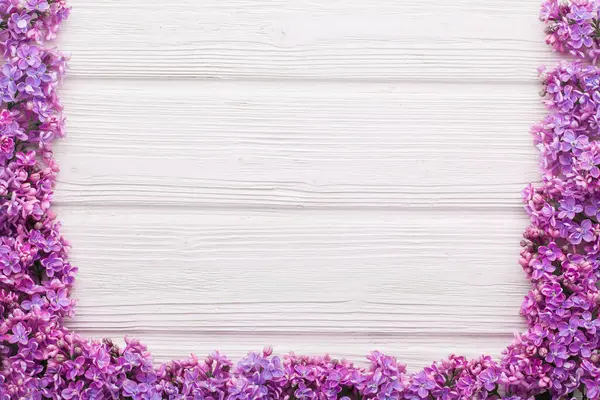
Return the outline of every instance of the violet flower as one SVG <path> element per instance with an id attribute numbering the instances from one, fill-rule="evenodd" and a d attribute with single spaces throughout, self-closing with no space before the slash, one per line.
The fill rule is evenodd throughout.
<path id="1" fill-rule="evenodd" d="M 25 9 L 28 11 L 37 11 L 42 12 L 42 13 L 47 11 L 50 9 L 50 5 L 49 5 L 47 0 L 27 0 L 25 4 Z"/>
<path id="2" fill-rule="evenodd" d="M 24 345 L 28 343 L 29 339 L 29 335 L 31 332 L 31 328 L 26 327 L 20 322 L 14 326 L 13 325 L 12 331 L 12 335 L 8 338 L 8 342 L 14 344 L 18 343 Z"/>
<path id="3" fill-rule="evenodd" d="M 589 219 L 585 219 L 587 220 L 582 221 L 580 225 L 574 222 L 572 229 L 570 230 L 570 234 L 568 238 L 569 242 L 575 245 L 579 244 L 583 241 L 589 242 L 593 241 L 595 237 L 593 224 Z"/>
<path id="4" fill-rule="evenodd" d="M 37 69 L 41 65 L 40 52 L 39 48 L 36 46 L 26 44 L 22 44 L 18 48 L 16 53 L 18 58 L 17 66 L 22 70 L 27 70 L 28 68 L 32 68 Z"/>

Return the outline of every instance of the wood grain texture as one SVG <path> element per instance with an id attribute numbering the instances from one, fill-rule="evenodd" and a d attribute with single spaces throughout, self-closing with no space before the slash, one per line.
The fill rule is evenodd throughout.
<path id="1" fill-rule="evenodd" d="M 74 80 L 64 91 L 71 135 L 56 148 L 63 168 L 57 200 L 60 204 L 100 205 L 166 205 L 215 207 L 348 208 L 366 207 L 423 208 L 439 207 L 460 208 L 466 206 L 487 209 L 491 207 L 520 208 L 519 193 L 527 183 L 539 179 L 536 151 L 528 134 L 529 126 L 544 115 L 540 102 L 529 86 L 517 85 L 401 84 L 324 83 L 312 85 L 283 83 L 82 81 Z"/>
<path id="2" fill-rule="evenodd" d="M 73 53 L 71 76 L 62 92 L 70 135 L 55 147 L 62 170 L 56 196 L 57 210 L 73 247 L 72 258 L 80 271 L 74 295 L 80 299 L 76 317 L 68 325 L 87 336 L 120 339 L 128 333 L 148 343 L 157 363 L 194 352 L 203 355 L 216 348 L 236 357 L 272 344 L 277 352 L 327 353 L 360 361 L 369 350 L 380 349 L 397 356 L 415 369 L 452 352 L 473 357 L 485 352 L 497 357 L 515 333 L 526 328 L 517 311 L 528 286 L 517 262 L 521 234 L 527 222 L 518 197 L 525 184 L 539 180 L 536 151 L 527 131 L 543 114 L 535 79 L 537 65 L 554 58 L 543 43 L 543 27 L 537 20 L 538 2 L 511 0 L 424 0 L 417 2 L 390 0 L 281 0 L 181 1 L 174 5 L 163 0 L 70 0 L 74 10 L 58 45 Z"/>
<path id="3" fill-rule="evenodd" d="M 515 260 L 519 237 L 526 223 L 520 214 L 500 213 L 483 216 L 475 212 L 431 212 L 428 217 L 411 211 L 396 212 L 264 211 L 205 211 L 171 210 L 103 210 L 69 207 L 58 211 L 75 248 L 72 259 L 81 267 L 76 295 L 81 294 L 77 317 L 70 325 L 77 330 L 115 336 L 131 333 L 166 349 L 174 334 L 189 337 L 221 339 L 219 348 L 227 352 L 241 348 L 239 341 L 251 335 L 255 344 L 262 334 L 278 337 L 298 337 L 296 352 L 311 352 L 315 344 L 301 344 L 314 333 L 337 344 L 336 336 L 348 340 L 354 337 L 382 336 L 391 340 L 386 346 L 400 354 L 407 343 L 422 349 L 438 338 L 448 342 L 457 337 L 457 346 L 465 347 L 473 336 L 479 337 L 478 351 L 497 355 L 510 340 L 513 332 L 525 329 L 517 310 L 528 286 Z M 200 340 L 186 351 L 208 352 L 207 343 Z M 435 347 L 436 359 L 447 355 L 449 348 Z M 339 356 L 357 354 L 348 349 Z M 401 338 L 397 344 L 391 338 Z"/>
<path id="4" fill-rule="evenodd" d="M 539 1 L 501 0 L 474 1 L 438 0 L 413 1 L 383 0 L 320 1 L 310 0 L 263 0 L 209 1 L 183 0 L 174 5 L 164 0 L 106 0 L 99 2 L 72 0 L 74 18 L 69 21 L 61 38 L 61 47 L 73 53 L 72 76 L 145 78 L 154 77 L 252 79 L 403 80 L 534 82 L 539 63 L 554 59 L 544 44 L 543 24 L 538 21 Z"/>

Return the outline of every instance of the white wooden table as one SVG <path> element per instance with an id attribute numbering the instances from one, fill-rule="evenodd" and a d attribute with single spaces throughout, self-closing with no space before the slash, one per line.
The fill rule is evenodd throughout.
<path id="1" fill-rule="evenodd" d="M 69 120 L 69 137 L 55 148 L 62 168 L 55 204 L 73 247 L 72 258 L 80 270 L 75 294 L 80 300 L 76 319 L 68 325 L 90 338 L 110 337 L 121 342 L 125 333 L 143 339 L 159 362 L 218 349 L 236 358 L 270 344 L 278 352 L 325 353 L 360 361 L 369 350 L 380 349 L 398 357 L 414 369 L 453 352 L 469 356 L 488 353 L 496 356 L 526 324 L 517 312 L 529 286 L 517 262 L 521 234 L 527 223 L 518 194 L 527 182 L 538 181 L 537 157 L 528 128 L 543 116 L 535 67 L 555 59 L 543 42 L 543 26 L 537 19 L 539 1 L 507 0 L 179 0 L 70 0 L 74 13 L 61 34 L 60 47 L 72 53 L 71 72 L 62 94 Z"/>

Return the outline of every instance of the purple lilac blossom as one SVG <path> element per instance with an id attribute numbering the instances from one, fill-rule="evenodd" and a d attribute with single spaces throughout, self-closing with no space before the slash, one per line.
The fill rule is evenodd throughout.
<path id="1" fill-rule="evenodd" d="M 22 70 L 26 70 L 29 68 L 37 68 L 41 65 L 41 61 L 40 56 L 41 52 L 40 48 L 34 45 L 23 44 L 18 47 L 16 51 L 17 57 L 17 66 Z"/>
<path id="2" fill-rule="evenodd" d="M 9 64 L 5 64 L 2 68 L 2 72 L 4 76 L 0 80 L 0 85 L 3 87 L 7 87 L 9 91 L 14 95 L 17 91 L 17 83 L 22 76 L 23 76 L 23 72 L 16 66 Z"/>
<path id="3" fill-rule="evenodd" d="M 564 199 L 559 201 L 560 206 L 559 208 L 560 212 L 558 214 L 558 218 L 562 219 L 566 217 L 569 219 L 575 218 L 575 215 L 583 211 L 583 206 L 577 203 L 575 199 L 571 197 Z"/>
<path id="4" fill-rule="evenodd" d="M 25 7 L 27 11 L 34 11 L 45 12 L 49 10 L 50 6 L 47 0 L 27 0 L 25 4 Z"/>

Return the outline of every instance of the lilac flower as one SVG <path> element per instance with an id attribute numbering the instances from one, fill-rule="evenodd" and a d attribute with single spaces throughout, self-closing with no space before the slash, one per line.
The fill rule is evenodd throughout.
<path id="1" fill-rule="evenodd" d="M 413 382 L 410 388 L 413 391 L 417 393 L 419 397 L 423 399 L 429 396 L 430 391 L 436 387 L 435 383 L 427 376 L 425 372 L 421 371 L 413 377 Z"/>
<path id="2" fill-rule="evenodd" d="M 92 386 L 84 390 L 83 395 L 82 397 L 86 399 L 93 400 L 101 400 L 105 399 L 103 387 L 96 387 Z M 162 400 L 162 396 L 158 398 L 154 397 L 151 397 L 150 400 Z M 102 384 L 98 382 L 98 384 L 100 384 L 101 385 Z"/>
<path id="3" fill-rule="evenodd" d="M 571 25 L 571 33 L 572 47 L 579 50 L 582 46 L 589 47 L 593 46 L 593 41 L 592 36 L 594 33 L 594 28 L 589 24 L 584 23 L 580 25 Z"/>
<path id="4" fill-rule="evenodd" d="M 577 203 L 575 199 L 571 197 L 561 200 L 560 199 L 559 204 L 560 204 L 558 218 L 564 218 L 573 219 L 577 213 L 583 212 L 583 206 Z"/>
<path id="5" fill-rule="evenodd" d="M 23 323 L 19 322 L 19 323 L 12 327 L 12 335 L 8 339 L 9 342 L 14 344 L 17 343 L 24 345 L 28 343 L 29 339 L 29 335 L 31 332 L 31 328 L 26 327 Z"/>
<path id="6" fill-rule="evenodd" d="M 9 22 L 9 26 L 16 32 L 21 33 L 25 33 L 29 30 L 30 26 L 30 22 L 32 18 L 29 14 L 25 12 L 15 13 L 10 16 Z"/>
<path id="7" fill-rule="evenodd" d="M 479 376 L 479 377 L 484 386 L 484 388 L 488 391 L 492 391 L 495 389 L 499 379 L 499 377 L 496 371 L 492 368 L 486 368 Z"/>
<path id="8" fill-rule="evenodd" d="M 14 94 L 17 90 L 17 82 L 23 75 L 22 71 L 18 67 L 14 65 L 8 64 L 4 64 L 2 68 L 2 72 L 4 76 L 0 80 L 0 85 L 3 87 L 7 87 L 10 92 Z"/>
<path id="9" fill-rule="evenodd" d="M 21 303 L 21 307 L 25 310 L 40 309 L 46 304 L 39 294 L 34 294 L 31 299 L 32 300 L 25 300 Z"/>
<path id="10" fill-rule="evenodd" d="M 44 12 L 48 11 L 50 7 L 47 1 L 48 0 L 27 0 L 25 4 L 25 9 L 28 11 L 35 11 Z"/>
<path id="11" fill-rule="evenodd" d="M 575 223 L 571 229 L 570 234 L 568 238 L 570 243 L 575 245 L 579 244 L 583 241 L 589 242 L 593 241 L 595 237 L 594 230 L 592 223 L 588 218 L 579 225 Z"/>
<path id="12" fill-rule="evenodd" d="M 579 327 L 579 318 L 575 316 L 571 317 L 568 323 L 564 321 L 561 321 L 558 325 L 559 332 L 559 336 L 564 337 L 573 337 L 577 331 Z"/>
<path id="13" fill-rule="evenodd" d="M 153 384 L 157 379 L 156 374 L 155 374 L 151 372 L 138 372 L 136 375 L 136 381 L 140 383 Z"/>
<path id="14" fill-rule="evenodd" d="M 295 365 L 294 370 L 303 380 L 312 381 L 316 380 L 315 369 L 310 366 L 304 365 Z"/>
<path id="15" fill-rule="evenodd" d="M 41 81 L 37 78 L 31 76 L 27 76 L 24 82 L 20 82 L 17 87 L 19 92 L 23 92 L 31 96 L 42 96 L 42 92 L 40 87 Z"/>
<path id="16" fill-rule="evenodd" d="M 581 151 L 587 149 L 589 145 L 589 140 L 587 136 L 583 135 L 576 135 L 573 131 L 569 130 L 569 131 L 565 133 L 561 139 L 562 143 L 561 148 L 562 151 L 573 151 L 575 155 L 581 154 Z"/>
<path id="17" fill-rule="evenodd" d="M 84 368 L 86 361 L 85 357 L 80 356 L 73 360 L 69 360 L 65 362 L 64 367 L 67 371 L 66 376 L 68 380 L 74 380 L 78 376 L 84 374 Z"/>
<path id="18" fill-rule="evenodd" d="M 51 290 L 47 292 L 47 297 L 51 305 L 54 310 L 60 310 L 62 309 L 67 310 L 71 305 L 71 301 L 68 297 L 68 293 L 66 289 L 61 289 L 56 292 Z"/>
<path id="19" fill-rule="evenodd" d="M 15 91 L 12 91 L 9 85 L 8 85 L 6 81 L 4 86 L 1 81 L 0 83 L 0 101 L 7 103 L 13 102 L 15 99 Z"/>
<path id="20" fill-rule="evenodd" d="M 52 110 L 49 105 L 45 102 L 36 98 L 36 99 L 33 100 L 33 106 L 32 110 L 38 115 L 38 117 L 41 122 L 45 122 L 50 118 L 52 114 Z"/>
<path id="21" fill-rule="evenodd" d="M 585 385 L 586 390 L 586 394 L 589 399 L 599 398 L 600 396 L 600 380 L 596 379 L 584 378 L 580 381 Z"/>
<path id="22" fill-rule="evenodd" d="M 558 2 L 552 1 L 547 1 L 542 3 L 541 7 L 540 16 L 540 20 L 547 22 L 555 20 L 560 18 L 561 14 Z"/>
<path id="23" fill-rule="evenodd" d="M 58 241 L 52 236 L 47 235 L 43 235 L 39 230 L 31 230 L 29 238 L 30 243 L 39 248 L 46 253 L 56 253 L 61 251 L 62 247 Z M 55 255 L 50 258 L 55 258 L 57 254 L 53 254 Z"/>
<path id="24" fill-rule="evenodd" d="M 142 394 L 148 392 L 150 388 L 147 384 L 143 383 L 137 383 L 127 378 L 123 384 L 123 394 L 134 399 L 143 399 Z"/>
<path id="25" fill-rule="evenodd" d="M 33 45 L 23 44 L 17 49 L 18 64 L 17 62 L 18 67 L 22 70 L 27 70 L 28 68 L 32 68 L 37 69 L 41 65 L 40 52 L 39 48 Z"/>
<path id="26" fill-rule="evenodd" d="M 568 85 L 562 87 L 560 91 L 555 94 L 555 101 L 557 105 L 563 112 L 567 112 L 571 111 L 574 107 L 578 100 L 576 93 L 574 91 L 572 86 Z"/>
<path id="27" fill-rule="evenodd" d="M 576 355 L 580 353 L 581 357 L 589 358 L 594 350 L 596 350 L 596 344 L 593 342 L 588 340 L 586 336 L 581 331 L 577 331 L 573 337 L 572 341 L 569 345 L 568 349 L 571 353 Z"/>
<path id="28" fill-rule="evenodd" d="M 9 137 L 5 135 L 1 135 L 3 136 L 0 136 L 0 157 L 4 159 L 11 159 L 14 153 L 15 144 L 13 138 Z"/>
<path id="29" fill-rule="evenodd" d="M 10 198 L 6 200 L 0 209 L 0 211 L 4 212 L 6 216 L 13 217 L 17 217 L 21 211 L 22 207 L 21 203 L 17 200 L 17 196 L 15 192 L 13 192 Z M 0 264 L 4 262 L 0 260 Z M 13 267 L 17 265 L 13 263 Z M 14 273 L 18 271 L 13 270 Z"/>
<path id="30" fill-rule="evenodd" d="M 150 391 L 144 394 L 143 399 L 146 400 L 163 400 L 163 396 L 158 392 L 154 391 L 155 390 L 150 389 Z"/>
<path id="31" fill-rule="evenodd" d="M 311 388 L 307 387 L 304 383 L 305 382 L 301 382 L 298 386 L 298 388 L 294 393 L 295 398 L 299 400 L 303 400 L 314 399 L 316 400 L 316 397 Z"/>
<path id="32" fill-rule="evenodd" d="M 4 245 L 0 245 L 0 268 L 3 274 L 8 275 L 12 273 L 17 273 L 21 271 L 21 267 L 19 258 L 16 252 L 12 251 L 8 246 Z"/>
<path id="33" fill-rule="evenodd" d="M 596 218 L 598 221 L 598 214 L 600 210 L 600 197 L 595 196 L 590 199 L 588 204 L 585 206 L 584 211 L 587 216 Z"/>
<path id="34" fill-rule="evenodd" d="M 98 348 L 94 353 L 94 362 L 101 372 L 106 372 L 107 368 L 110 364 L 110 356 L 107 351 L 103 348 Z"/>
<path id="35" fill-rule="evenodd" d="M 41 81 L 42 82 L 47 83 L 52 81 L 52 77 L 47 73 L 47 68 L 45 64 L 41 64 L 36 68 L 28 68 L 26 71 L 26 75 L 32 77 Z"/>
<path id="36" fill-rule="evenodd" d="M 583 6 L 579 6 L 574 4 L 570 7 L 570 11 L 567 15 L 568 18 L 574 21 L 579 22 L 590 20 L 594 17 L 594 15 L 589 8 Z"/>
<path id="37" fill-rule="evenodd" d="M 53 277 L 57 273 L 61 273 L 63 270 L 65 265 L 64 260 L 55 253 L 51 253 L 48 257 L 44 258 L 41 262 L 41 265 L 46 269 L 46 273 L 49 277 Z"/>
<path id="38" fill-rule="evenodd" d="M 590 171 L 600 163 L 600 158 L 596 155 L 594 154 L 590 151 L 584 151 L 586 152 L 582 152 L 578 159 L 579 163 L 579 167 L 586 171 Z"/>
<path id="39" fill-rule="evenodd" d="M 592 314 L 588 311 L 586 311 L 582 313 L 582 317 L 579 321 L 580 325 L 580 327 L 588 331 L 590 334 L 595 335 L 597 331 L 600 331 L 600 319 L 596 318 L 592 318 Z"/>
<path id="40" fill-rule="evenodd" d="M 20 166 L 31 166 L 35 165 L 35 158 L 36 154 L 35 151 L 28 151 L 26 152 L 18 152 L 15 157 Z"/>
<path id="41" fill-rule="evenodd" d="M 556 282 L 547 282 L 542 285 L 540 292 L 545 296 L 551 299 L 559 296 L 563 294 L 563 291 L 561 285 Z"/>
<path id="42" fill-rule="evenodd" d="M 535 259 L 532 263 L 532 270 L 533 268 L 532 276 L 534 279 L 538 279 L 542 278 L 545 273 L 551 274 L 555 271 L 556 267 L 547 259 L 542 259 L 542 261 Z"/>
<path id="43" fill-rule="evenodd" d="M 546 361 L 554 364 L 559 367 L 563 365 L 564 361 L 568 359 L 569 355 L 566 347 L 557 343 L 551 343 L 548 353 L 545 358 Z"/>
<path id="44" fill-rule="evenodd" d="M 556 260 L 560 257 L 562 256 L 562 252 L 554 242 L 550 242 L 547 246 L 540 246 L 538 250 L 540 254 L 545 256 L 547 260 L 548 260 L 552 262 Z"/>
<path id="45" fill-rule="evenodd" d="M 62 398 L 67 400 L 74 399 L 74 400 L 83 398 L 81 397 L 84 388 L 85 382 L 80 380 L 81 381 L 71 382 L 69 383 L 67 388 L 63 389 L 61 392 Z"/>

